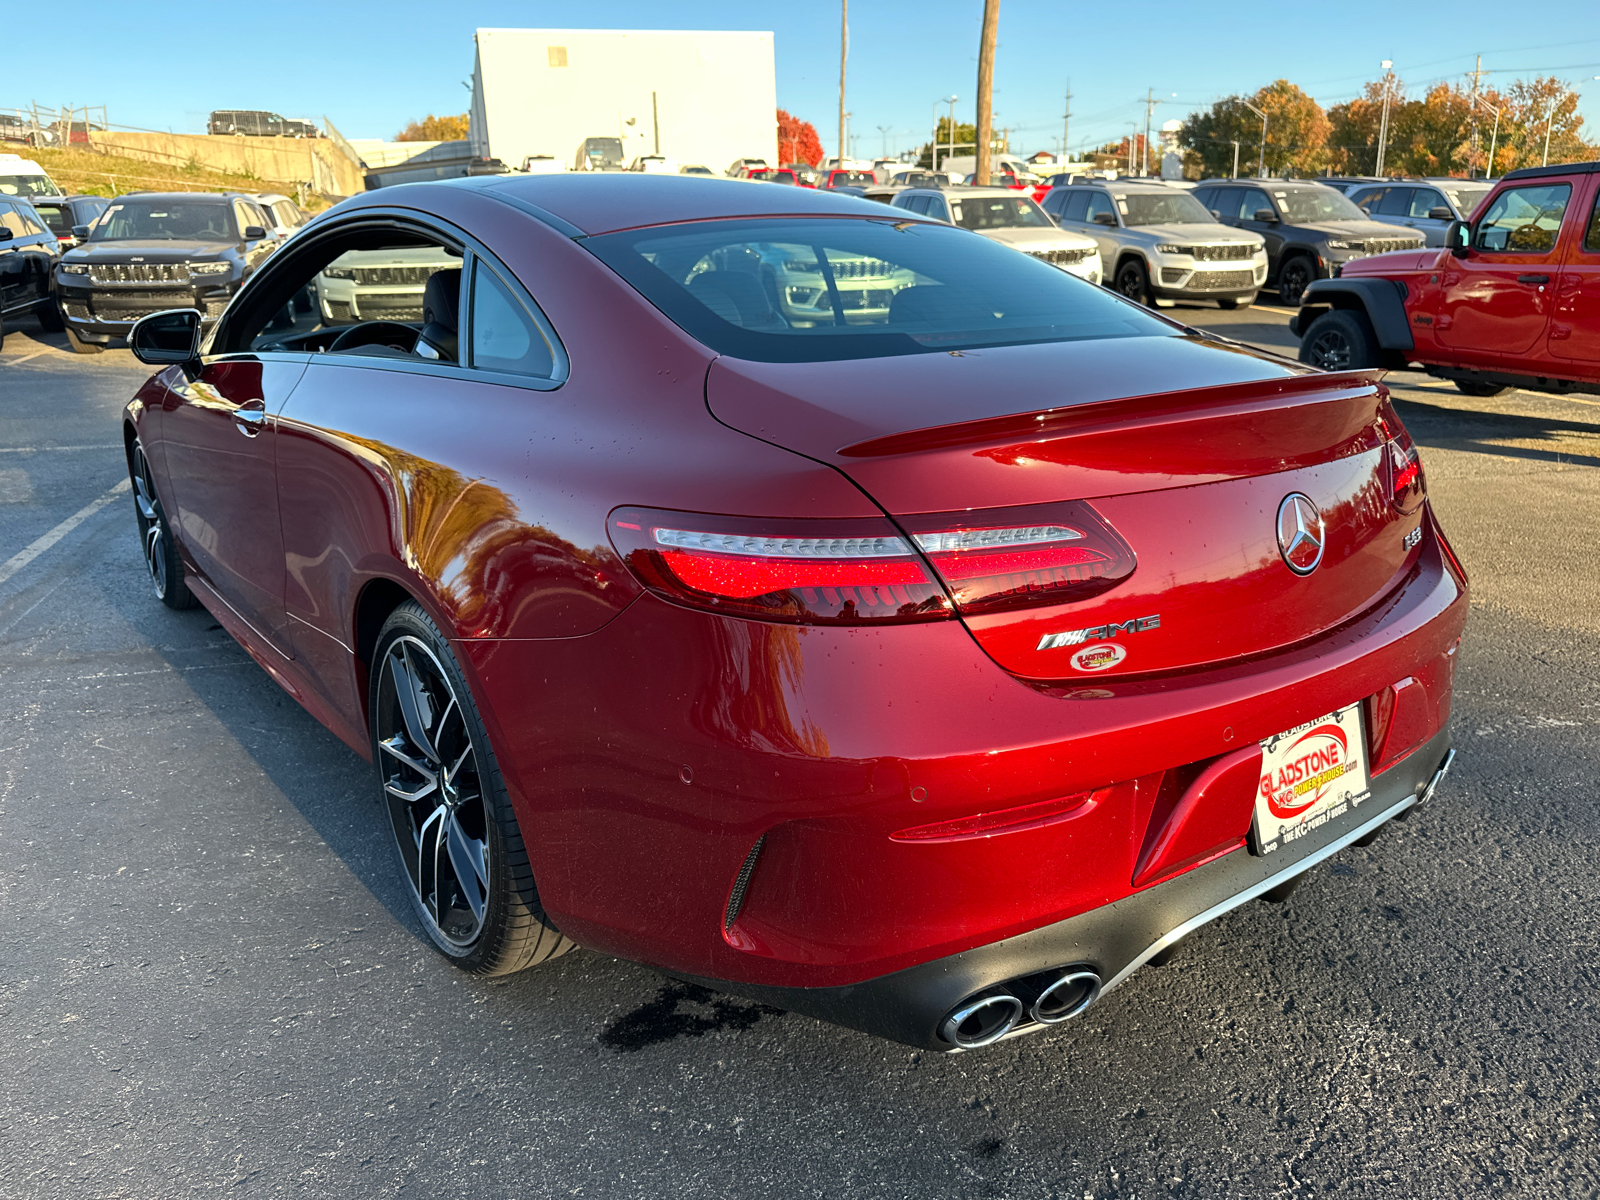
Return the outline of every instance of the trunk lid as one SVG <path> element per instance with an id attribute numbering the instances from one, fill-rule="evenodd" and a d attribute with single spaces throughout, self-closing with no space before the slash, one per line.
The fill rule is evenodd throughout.
<path id="1" fill-rule="evenodd" d="M 1067 603 L 1036 603 L 962 615 L 975 637 L 999 664 L 1018 675 L 1041 680 L 1090 679 L 1188 669 L 1288 647 L 1353 618 L 1391 589 L 1416 552 L 1403 541 L 1421 519 L 1390 504 L 1388 436 L 1401 430 L 1373 373 L 1326 374 L 1240 346 L 1191 335 L 1015 347 L 832 363 L 771 364 L 719 358 L 708 377 L 708 402 L 719 420 L 834 466 L 849 476 L 907 530 L 994 528 L 1010 525 L 1049 523 L 1044 506 L 1062 504 L 1061 523 L 1073 522 L 1071 502 L 1084 502 L 1134 553 L 1133 572 L 1099 594 Z M 1279 511 L 1294 492 L 1306 496 L 1323 522 L 1321 559 L 1307 575 L 1292 570 L 1279 547 Z"/>

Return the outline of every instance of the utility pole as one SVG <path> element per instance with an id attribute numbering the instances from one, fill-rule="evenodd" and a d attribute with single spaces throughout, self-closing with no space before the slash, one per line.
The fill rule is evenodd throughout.
<path id="1" fill-rule="evenodd" d="M 1480 54 L 1476 56 L 1475 69 L 1471 74 L 1472 83 L 1470 91 L 1469 107 L 1470 119 L 1469 149 L 1468 154 L 1469 178 L 1476 178 L 1476 158 L 1479 144 L 1478 115 L 1477 107 L 1479 83 L 1483 73 Z"/>
<path id="2" fill-rule="evenodd" d="M 847 153 L 846 136 L 846 70 L 848 50 L 848 0 L 841 0 L 841 56 L 840 67 L 838 160 L 835 166 L 842 167 Z"/>
<path id="3" fill-rule="evenodd" d="M 1062 163 L 1066 163 L 1070 157 L 1068 149 L 1069 141 L 1070 118 L 1071 114 L 1070 107 L 1072 96 L 1069 78 L 1065 99 L 1065 103 L 1063 117 Z"/>
<path id="4" fill-rule="evenodd" d="M 976 105 L 976 183 L 980 186 L 988 186 L 990 182 L 992 123 L 993 64 L 997 35 L 1000 0 L 985 0 L 980 39 L 980 49 L 978 65 Z"/>
<path id="5" fill-rule="evenodd" d="M 881 125 L 877 127 L 882 137 L 881 153 L 880 157 L 888 159 L 887 140 L 889 133 L 893 130 L 893 125 Z"/>
<path id="6" fill-rule="evenodd" d="M 1264 150 L 1268 116 L 1266 112 L 1241 98 L 1239 101 L 1262 119 L 1262 128 L 1260 146 L 1260 153 L 1258 169 L 1258 178 L 1265 178 L 1264 161 Z"/>
<path id="7" fill-rule="evenodd" d="M 1238 167 L 1240 148 L 1240 142 L 1236 140 L 1231 142 L 1234 150 L 1233 161 L 1232 178 L 1238 179 Z"/>
<path id="8" fill-rule="evenodd" d="M 949 108 L 949 115 L 947 125 L 947 129 L 949 140 L 949 148 L 946 158 L 946 165 L 953 154 L 955 143 L 956 129 L 953 115 L 954 105 L 960 97 L 953 94 L 946 98 Z"/>
<path id="9" fill-rule="evenodd" d="M 1153 98 L 1153 87 L 1147 90 L 1146 110 L 1147 109 L 1146 117 L 1142 175 L 1149 176 L 1149 145 L 1151 130 L 1153 108 L 1164 101 Z"/>
<path id="10" fill-rule="evenodd" d="M 1381 65 L 1385 70 L 1382 110 L 1378 148 L 1374 174 L 1382 178 L 1393 79 L 1392 60 L 1382 60 Z"/>

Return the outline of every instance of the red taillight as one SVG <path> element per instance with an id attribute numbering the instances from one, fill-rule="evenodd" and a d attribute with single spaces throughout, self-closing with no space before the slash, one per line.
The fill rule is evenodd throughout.
<path id="1" fill-rule="evenodd" d="M 1389 402 L 1384 400 L 1378 421 L 1379 430 L 1387 442 L 1384 449 L 1389 498 L 1394 507 L 1404 515 L 1415 511 L 1425 497 L 1425 481 L 1419 454 L 1413 440 L 1400 421 Z"/>
<path id="2" fill-rule="evenodd" d="M 957 608 L 964 614 L 1078 601 L 1106 591 L 1129 576 L 1137 563 L 1131 549 L 1086 503 L 1072 502 L 960 513 L 924 514 L 901 519 L 908 532 L 949 588 Z"/>
<path id="3" fill-rule="evenodd" d="M 617 551 L 644 585 L 660 597 L 692 607 L 735 616 L 802 624 L 863 624 L 944 619 L 951 615 L 948 601 L 919 556 L 889 520 L 754 519 L 626 507 L 613 512 L 608 525 Z"/>

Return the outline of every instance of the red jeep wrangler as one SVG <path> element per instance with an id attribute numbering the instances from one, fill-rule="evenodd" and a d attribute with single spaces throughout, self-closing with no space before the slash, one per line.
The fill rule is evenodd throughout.
<path id="1" fill-rule="evenodd" d="M 1443 248 L 1388 253 L 1348 263 L 1337 277 L 1310 283 L 1289 328 L 1301 338 L 1300 361 L 1328 370 L 1419 365 L 1433 376 L 1451 380 L 1467 395 L 1490 396 L 1511 387 L 1551 392 L 1600 392 L 1600 162 L 1510 171 L 1477 208 L 1471 221 L 1451 224 Z"/>

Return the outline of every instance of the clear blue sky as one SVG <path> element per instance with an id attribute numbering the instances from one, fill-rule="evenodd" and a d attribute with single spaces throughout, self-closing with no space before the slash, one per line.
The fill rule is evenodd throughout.
<path id="1" fill-rule="evenodd" d="M 743 29 L 775 32 L 779 105 L 816 124 L 830 153 L 836 140 L 839 21 L 838 1 L 680 0 L 672 4 L 634 0 L 450 3 L 395 0 L 380 4 L 285 0 L 251 9 L 182 0 L 140 5 L 91 0 L 75 9 L 54 45 L 7 55 L 0 77 L 0 105 L 105 103 L 113 124 L 199 133 L 211 108 L 263 108 L 291 116 L 329 117 L 349 137 L 389 137 L 412 117 L 465 111 L 476 27 Z M 1600 25 L 1593 0 L 1546 0 L 1537 21 L 1509 20 L 1503 2 L 1232 5 L 1002 0 L 996 74 L 996 125 L 1012 127 L 1018 152 L 1057 146 L 1067 83 L 1073 91 L 1072 145 L 1116 139 L 1143 122 L 1146 87 L 1162 100 L 1154 124 L 1286 76 L 1327 106 L 1352 97 L 1388 57 L 1413 93 L 1432 80 L 1460 78 L 1480 51 L 1495 84 L 1526 74 L 1551 73 L 1575 83 L 1600 73 Z M 981 0 L 852 0 L 849 104 L 858 152 L 875 156 L 886 140 L 891 151 L 928 140 L 935 99 L 956 93 L 958 120 L 972 120 Z M 1589 137 L 1600 136 L 1600 81 L 1581 92 Z"/>

